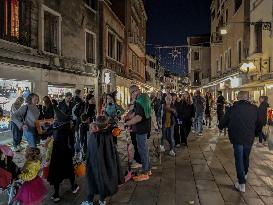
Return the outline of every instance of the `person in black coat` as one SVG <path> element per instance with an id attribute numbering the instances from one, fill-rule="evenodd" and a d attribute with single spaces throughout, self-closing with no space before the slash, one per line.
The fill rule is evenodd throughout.
<path id="1" fill-rule="evenodd" d="M 266 137 L 264 133 L 262 131 L 263 127 L 267 124 L 267 110 L 269 107 L 268 101 L 268 97 L 266 96 L 262 96 L 260 98 L 259 97 L 260 105 L 258 109 L 259 121 L 260 121 L 259 128 L 260 131 L 259 136 L 259 143 L 263 143 L 261 142 L 266 141 Z"/>
<path id="2" fill-rule="evenodd" d="M 188 145 L 187 140 L 187 139 L 191 130 L 192 122 L 195 116 L 195 111 L 191 96 L 188 92 L 185 92 L 183 98 L 181 109 L 179 112 L 180 112 L 181 120 L 182 124 L 180 128 L 181 138 L 181 142 L 179 143 L 183 143 L 187 146 Z"/>
<path id="3" fill-rule="evenodd" d="M 43 98 L 43 102 L 44 104 L 42 108 L 42 118 L 45 119 L 50 119 L 54 118 L 54 111 L 52 103 L 49 97 L 47 96 L 46 96 Z"/>
<path id="4" fill-rule="evenodd" d="M 177 113 L 177 122 L 174 127 L 174 135 L 175 143 L 176 147 L 180 147 L 181 141 L 181 131 L 180 133 L 181 128 L 182 116 L 182 106 L 183 102 L 180 98 L 180 96 L 178 97 L 177 98 L 176 94 L 172 94 L 173 100 L 174 101 L 173 104 Z"/>
<path id="5" fill-rule="evenodd" d="M 86 173 L 87 173 L 86 177 L 88 188 L 87 201 L 83 202 L 82 205 L 93 204 L 94 195 L 98 194 L 100 196 L 99 200 L 100 200 L 99 204 L 104 205 L 106 197 L 114 195 L 118 190 L 118 186 L 124 182 L 124 178 L 121 169 L 119 156 L 115 145 L 114 144 L 112 134 L 112 130 L 110 126 L 108 126 L 108 122 L 106 116 L 100 116 L 96 118 L 96 122 L 90 125 L 90 132 L 88 136 L 87 153 L 86 167 L 87 167 Z"/>
<path id="6" fill-rule="evenodd" d="M 258 124 L 259 126 L 258 110 L 257 106 L 254 105 L 249 102 L 249 93 L 246 91 L 240 91 L 238 94 L 238 102 L 235 102 L 231 108 L 227 110 L 227 111 L 223 118 L 220 122 L 219 129 L 222 130 L 226 127 L 228 128 L 228 132 L 230 141 L 233 145 L 238 182 L 235 183 L 235 188 L 241 192 L 245 192 L 245 187 L 249 164 L 249 157 L 254 140 L 255 136 L 259 131 Z"/>
<path id="7" fill-rule="evenodd" d="M 218 91 L 217 94 L 218 92 L 217 102 L 216 100 L 217 108 L 217 112 L 218 124 L 219 124 L 225 113 L 224 114 L 225 106 L 225 99 L 222 94 L 222 91 Z"/>
<path id="8" fill-rule="evenodd" d="M 56 107 L 54 107 L 55 115 L 55 121 L 52 126 L 53 132 L 53 145 L 50 163 L 49 167 L 49 171 L 47 179 L 50 184 L 54 186 L 55 193 L 52 197 L 55 203 L 60 201 L 59 192 L 59 187 L 61 183 L 64 179 L 69 179 L 71 184 L 71 190 L 73 194 L 78 193 L 79 187 L 75 182 L 75 178 L 73 162 L 73 148 L 74 144 L 72 142 L 73 135 L 71 131 L 71 121 L 69 116 L 65 114 Z"/>
<path id="9" fill-rule="evenodd" d="M 67 115 L 72 116 L 72 110 L 73 106 L 72 97 L 72 93 L 68 92 L 65 95 L 65 99 L 59 103 L 58 108 Z"/>

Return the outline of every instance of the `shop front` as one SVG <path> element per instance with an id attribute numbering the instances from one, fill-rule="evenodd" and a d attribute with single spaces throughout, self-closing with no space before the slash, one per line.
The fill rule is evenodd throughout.
<path id="1" fill-rule="evenodd" d="M 69 92 L 73 94 L 74 93 L 76 88 L 75 89 L 75 85 L 50 85 L 52 84 L 48 85 L 48 96 L 52 99 L 56 99 L 54 100 L 60 101 L 64 99 L 65 95 L 65 93 Z"/>
<path id="2" fill-rule="evenodd" d="M 12 79 L 0 79 L 0 105 L 2 108 L 4 112 L 4 116 L 0 119 L 0 132 L 2 132 L 8 130 L 9 126 L 10 118 L 10 112 L 12 104 L 15 102 L 18 97 L 22 97 L 26 98 L 31 91 L 32 93 L 33 87 L 32 82 L 28 81 L 23 81 Z"/>
<path id="3" fill-rule="evenodd" d="M 130 103 L 130 99 L 129 88 L 132 83 L 132 81 L 126 78 L 120 76 L 116 76 L 116 82 L 117 96 L 117 100 L 118 104 L 123 105 L 121 106 L 125 107 Z"/>

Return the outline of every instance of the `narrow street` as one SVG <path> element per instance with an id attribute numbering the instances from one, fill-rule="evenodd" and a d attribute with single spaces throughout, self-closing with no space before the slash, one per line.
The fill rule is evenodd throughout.
<path id="1" fill-rule="evenodd" d="M 267 147 L 260 148 L 254 146 L 251 156 L 251 163 L 247 181 L 247 189 L 245 194 L 241 194 L 235 190 L 233 185 L 236 178 L 232 148 L 227 138 L 222 135 L 219 138 L 217 129 L 207 129 L 203 137 L 199 137 L 191 135 L 188 149 L 184 147 L 177 149 L 177 157 L 173 158 L 167 155 L 162 156 L 162 166 L 154 166 L 153 174 L 149 181 L 137 183 L 131 181 L 121 187 L 119 192 L 107 201 L 112 205 L 123 205 L 127 204 L 132 205 L 185 205 L 189 204 L 202 205 L 239 205 L 243 204 L 254 205 L 273 205 L 273 153 L 268 151 Z M 63 183 L 61 191 L 62 200 L 59 204 L 63 205 L 68 204 L 80 204 L 84 199 L 86 192 L 84 178 L 79 178 L 78 182 L 81 186 L 81 191 L 76 195 L 71 194 L 68 181 Z M 43 204 L 46 205 L 54 204 L 50 199 L 53 187 L 49 187 L 49 193 Z M 120 148 L 124 150 L 123 140 L 121 140 Z M 1 205 L 6 204 L 0 201 Z M 123 159 L 125 164 L 126 159 Z"/>

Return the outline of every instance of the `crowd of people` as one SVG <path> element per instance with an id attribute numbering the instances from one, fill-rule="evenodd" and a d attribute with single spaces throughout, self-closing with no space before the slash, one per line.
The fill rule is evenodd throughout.
<path id="1" fill-rule="evenodd" d="M 11 107 L 11 127 L 13 138 L 13 151 L 18 152 L 22 151 L 21 143 L 23 135 L 29 144 L 26 153 L 26 161 L 24 167 L 18 173 L 18 178 L 24 181 L 22 189 L 16 199 L 28 205 L 28 200 L 32 200 L 32 204 L 39 204 L 47 191 L 39 175 L 39 171 L 48 165 L 47 181 L 54 187 L 54 193 L 51 198 L 56 203 L 61 200 L 59 193 L 60 185 L 64 179 L 69 179 L 72 193 L 76 194 L 80 188 L 76 182 L 74 167 L 75 157 L 81 152 L 82 159 L 86 164 L 86 173 L 88 189 L 88 195 L 82 205 L 92 205 L 95 194 L 99 194 L 100 198 L 99 204 L 104 205 L 106 197 L 113 195 L 118 191 L 118 186 L 124 183 L 124 179 L 117 150 L 118 138 L 113 133 L 114 128 L 119 127 L 122 118 L 124 122 L 124 127 L 130 134 L 134 150 L 132 162 L 132 168 L 140 170 L 132 179 L 138 182 L 148 180 L 152 174 L 148 141 L 153 125 L 156 131 L 161 134 L 160 151 L 165 152 L 167 142 L 169 148 L 168 155 L 176 157 L 176 150 L 183 146 L 188 146 L 188 139 L 190 132 L 199 137 L 203 136 L 204 126 L 212 129 L 213 117 L 213 110 L 216 110 L 218 128 L 220 133 L 224 130 L 228 130 L 230 141 L 233 145 L 238 182 L 234 185 L 238 190 L 244 192 L 246 183 L 249 163 L 249 157 L 255 136 L 259 136 L 261 146 L 267 138 L 262 131 L 267 122 L 268 97 L 261 95 L 259 108 L 249 101 L 249 93 L 242 91 L 238 93 L 238 100 L 231 105 L 227 104 L 220 90 L 215 101 L 210 91 L 203 96 L 199 89 L 193 94 L 186 91 L 182 94 L 171 93 L 169 89 L 150 96 L 146 93 L 142 93 L 138 86 L 132 85 L 129 89 L 131 100 L 127 109 L 122 108 L 116 101 L 116 92 L 106 94 L 99 110 L 93 93 L 88 93 L 85 97 L 82 90 L 76 90 L 74 95 L 68 92 L 62 101 L 58 102 L 47 96 L 43 97 L 43 105 L 39 105 L 39 96 L 31 92 L 27 97 L 24 105 L 24 98 L 19 97 Z M 41 160 L 40 151 L 37 147 L 42 139 L 47 150 L 46 158 Z M 42 127 L 43 133 L 37 133 L 37 121 L 49 120 L 47 126 Z"/>

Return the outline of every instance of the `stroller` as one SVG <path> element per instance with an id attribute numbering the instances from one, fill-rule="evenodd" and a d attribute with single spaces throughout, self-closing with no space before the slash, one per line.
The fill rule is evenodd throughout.
<path id="1" fill-rule="evenodd" d="M 22 184 L 15 180 L 20 172 L 19 168 L 18 168 L 12 160 L 13 160 L 14 153 L 11 150 L 8 146 L 4 145 L 0 145 L 0 194 L 7 194 L 8 201 L 8 205 L 16 204 L 14 200 L 15 196 L 16 196 L 17 192 L 21 185 Z"/>

